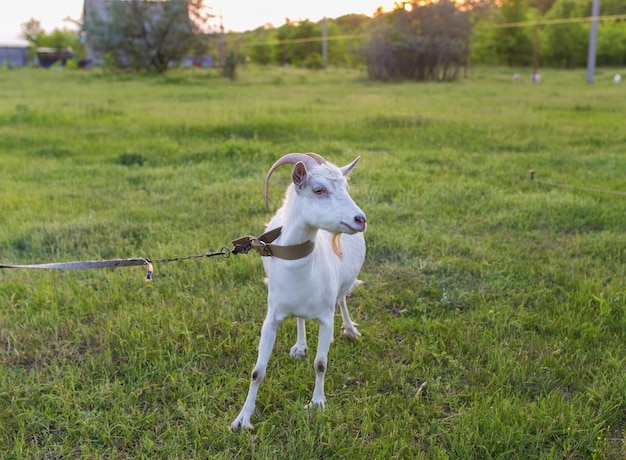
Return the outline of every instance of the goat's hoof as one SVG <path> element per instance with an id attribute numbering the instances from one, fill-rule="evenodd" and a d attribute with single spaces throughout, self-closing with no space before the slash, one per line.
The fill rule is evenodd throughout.
<path id="1" fill-rule="evenodd" d="M 326 400 L 325 398 L 322 398 L 318 400 L 314 399 L 307 405 L 305 407 L 306 410 L 317 410 L 317 409 L 321 410 L 325 410 Z"/>
<path id="2" fill-rule="evenodd" d="M 231 425 L 234 430 L 247 429 L 252 430 L 253 426 L 250 422 L 249 418 L 244 417 L 240 415 L 235 420 Z"/>
<path id="3" fill-rule="evenodd" d="M 290 352 L 290 356 L 296 358 L 304 358 L 306 354 L 306 350 L 309 348 L 306 345 L 302 346 L 303 345 L 296 344 L 291 348 Z"/>
<path id="4" fill-rule="evenodd" d="M 344 324 L 343 327 L 343 333 L 350 339 L 356 341 L 361 337 L 361 333 L 357 330 L 354 323 L 353 323 L 349 325 Z"/>

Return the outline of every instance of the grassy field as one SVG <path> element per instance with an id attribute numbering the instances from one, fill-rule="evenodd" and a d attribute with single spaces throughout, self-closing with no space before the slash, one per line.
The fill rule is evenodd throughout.
<path id="1" fill-rule="evenodd" d="M 449 84 L 371 84 L 358 71 L 307 72 L 293 69 L 243 70 L 235 83 L 203 71 L 177 71 L 160 78 L 32 69 L 0 72 L 0 263 L 32 263 L 114 258 L 183 256 L 217 250 L 241 235 L 261 233 L 288 182 L 289 168 L 277 171 L 270 190 L 272 211 L 263 206 L 263 179 L 272 162 L 284 153 L 314 151 L 339 164 L 363 157 L 351 180 L 351 195 L 368 216 L 368 257 L 348 306 L 363 335 L 358 344 L 341 337 L 339 316 L 326 379 L 327 410 L 305 412 L 314 385 L 313 352 L 301 361 L 287 356 L 296 336 L 294 319 L 282 325 L 265 381 L 258 395 L 254 431 L 232 432 L 229 427 L 245 399 L 265 309 L 262 265 L 256 253 L 212 261 L 207 259 L 157 264 L 154 283 L 144 282 L 144 268 L 82 271 L 0 270 L 0 458 L 281 458 L 620 459 L 626 456 L 626 196 L 532 183 L 527 172 L 533 168 L 539 181 L 610 191 L 626 191 L 626 87 L 612 84 L 613 71 L 599 71 L 594 85 L 586 85 L 584 72 L 545 71 L 540 84 L 512 81 L 513 70 L 474 69 L 469 79 Z M 309 343 L 316 343 L 316 328 L 310 325 Z"/>

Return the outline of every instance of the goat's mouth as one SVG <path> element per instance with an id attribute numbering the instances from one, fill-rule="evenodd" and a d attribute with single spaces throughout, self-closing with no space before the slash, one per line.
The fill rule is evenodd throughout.
<path id="1" fill-rule="evenodd" d="M 364 222 L 355 222 L 355 223 L 351 225 L 346 223 L 346 222 L 341 221 L 343 222 L 340 222 L 340 227 L 342 232 L 348 234 L 354 234 L 360 232 L 364 232 L 366 228 L 367 224 Z"/>

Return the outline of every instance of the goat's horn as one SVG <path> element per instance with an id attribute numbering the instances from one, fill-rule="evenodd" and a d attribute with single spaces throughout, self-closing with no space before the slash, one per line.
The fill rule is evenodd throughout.
<path id="1" fill-rule="evenodd" d="M 275 169 L 284 164 L 295 164 L 302 161 L 309 170 L 321 163 L 326 161 L 321 156 L 313 153 L 306 154 L 298 153 L 291 153 L 283 156 L 274 163 L 268 172 L 266 176 L 264 191 L 266 205 L 269 209 L 269 198 L 268 191 L 270 178 Z"/>
<path id="2" fill-rule="evenodd" d="M 318 164 L 322 164 L 326 163 L 326 160 L 320 155 L 316 153 L 312 152 L 307 152 L 306 155 L 314 159 Z"/>
<path id="3" fill-rule="evenodd" d="M 344 176 L 348 176 L 350 173 L 354 168 L 359 161 L 360 160 L 360 156 L 359 156 L 351 163 L 345 166 L 340 168 L 341 171 Z"/>

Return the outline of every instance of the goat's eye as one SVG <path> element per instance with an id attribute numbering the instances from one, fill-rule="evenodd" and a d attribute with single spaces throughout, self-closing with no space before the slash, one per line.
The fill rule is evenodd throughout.
<path id="1" fill-rule="evenodd" d="M 319 196 L 322 195 L 324 195 L 326 193 L 326 189 L 322 187 L 318 187 L 313 189 L 314 193 Z"/>

